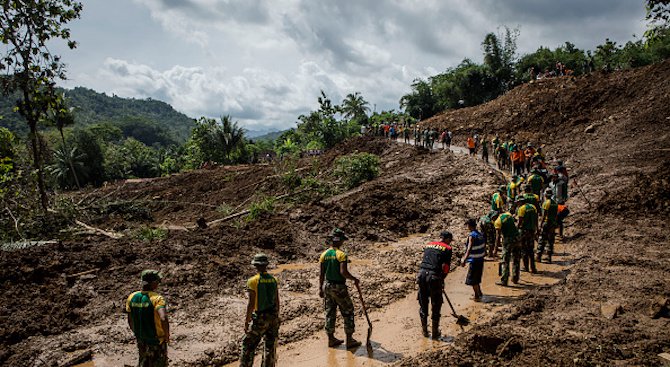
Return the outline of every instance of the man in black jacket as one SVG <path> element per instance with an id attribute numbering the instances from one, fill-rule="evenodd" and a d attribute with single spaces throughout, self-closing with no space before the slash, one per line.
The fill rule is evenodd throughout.
<path id="1" fill-rule="evenodd" d="M 432 335 L 433 340 L 440 338 L 439 324 L 441 307 L 443 302 L 442 293 L 444 286 L 444 280 L 449 271 L 449 267 L 452 255 L 452 249 L 451 244 L 453 237 L 450 232 L 446 231 L 441 233 L 441 241 L 437 242 L 431 242 L 424 246 L 423 257 L 417 277 L 417 282 L 419 286 L 418 298 L 420 307 L 420 315 L 422 326 L 423 336 L 428 337 L 428 333 L 427 322 L 429 301 L 431 305 Z"/>

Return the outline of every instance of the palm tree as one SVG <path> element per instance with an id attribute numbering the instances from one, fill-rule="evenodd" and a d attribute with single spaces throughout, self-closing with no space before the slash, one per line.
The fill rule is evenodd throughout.
<path id="1" fill-rule="evenodd" d="M 71 176 L 76 179 L 77 175 L 75 170 L 82 171 L 85 169 L 83 161 L 85 157 L 83 153 L 79 153 L 76 147 L 68 149 L 64 146 L 62 146 L 54 151 L 54 160 L 52 164 L 47 166 L 46 169 L 59 183 L 62 187 L 67 188 L 72 186 Z M 77 186 L 79 186 L 78 180 L 76 182 Z"/>
<path id="2" fill-rule="evenodd" d="M 74 107 L 68 109 L 65 102 L 65 95 L 63 94 L 56 98 L 52 107 L 52 112 L 51 119 L 59 131 L 62 140 L 63 152 L 67 152 L 68 148 L 65 140 L 63 131 L 64 127 L 75 124 L 73 113 Z M 69 161 L 70 170 L 78 189 L 81 189 L 80 183 L 73 162 Z M 72 154 L 63 156 L 72 158 Z M 74 153 L 75 149 L 71 152 Z"/>
<path id="3" fill-rule="evenodd" d="M 341 110 L 344 117 L 350 120 L 354 120 L 355 119 L 359 121 L 365 120 L 367 118 L 367 114 L 370 110 L 368 102 L 364 100 L 364 99 L 358 91 L 353 94 L 348 94 L 342 103 Z"/>
<path id="4" fill-rule="evenodd" d="M 220 128 L 217 132 L 218 138 L 221 144 L 226 161 L 230 163 L 230 157 L 232 153 L 243 146 L 245 141 L 244 130 L 243 128 L 239 126 L 237 121 L 233 122 L 230 115 L 221 117 L 221 124 Z"/>

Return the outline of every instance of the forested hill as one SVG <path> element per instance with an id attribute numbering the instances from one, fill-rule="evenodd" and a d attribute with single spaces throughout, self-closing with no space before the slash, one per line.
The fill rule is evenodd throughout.
<path id="1" fill-rule="evenodd" d="M 100 123 L 109 123 L 120 126 L 126 136 L 132 136 L 146 134 L 157 135 L 154 140 L 159 143 L 182 142 L 187 139 L 194 124 L 193 119 L 175 110 L 167 103 L 151 99 L 145 100 L 130 98 L 111 97 L 103 93 L 99 93 L 93 90 L 81 87 L 77 87 L 71 90 L 64 90 L 69 106 L 74 107 L 75 125 L 82 126 Z M 0 126 L 8 128 L 19 135 L 27 134 L 28 128 L 22 117 L 13 110 L 16 96 L 0 96 Z"/>

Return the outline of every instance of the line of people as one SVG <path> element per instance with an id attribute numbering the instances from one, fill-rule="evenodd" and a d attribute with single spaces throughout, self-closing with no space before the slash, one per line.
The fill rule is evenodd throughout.
<path id="1" fill-rule="evenodd" d="M 468 233 L 465 241 L 464 254 L 456 264 L 469 267 L 464 283 L 473 287 L 475 301 L 481 301 L 483 296 L 481 288 L 485 257 L 498 258 L 498 249 L 502 248 L 499 264 L 500 286 L 508 286 L 508 282 L 519 283 L 521 262 L 525 272 L 537 273 L 537 262 L 552 263 L 556 230 L 563 236 L 563 221 L 568 215 L 567 170 L 560 160 L 550 173 L 544 173 L 539 167 L 546 167 L 544 156 L 534 154 L 535 159 L 529 173 L 514 174 L 508 183 L 499 187 L 491 196 L 490 211 L 479 219 L 469 218 L 464 223 Z M 335 228 L 327 238 L 327 248 L 319 258 L 319 296 L 324 299 L 325 326 L 328 347 L 336 347 L 344 343 L 347 349 L 357 348 L 362 344 L 355 339 L 354 306 L 346 284 L 347 279 L 359 285 L 359 279 L 348 270 L 349 257 L 341 247 L 348 238 L 341 229 Z M 248 298 L 239 366 L 252 366 L 256 349 L 261 340 L 265 338 L 262 367 L 275 366 L 277 358 L 276 352 L 280 323 L 279 315 L 280 307 L 278 280 L 268 272 L 269 260 L 267 254 L 255 254 L 251 263 L 258 273 L 245 282 Z M 136 336 L 139 358 L 138 366 L 167 366 L 167 345 L 171 339 L 165 299 L 156 291 L 163 276 L 158 271 L 148 269 L 141 273 L 142 290 L 130 294 L 125 303 L 129 326 Z M 419 311 L 423 337 L 440 338 L 439 325 L 443 300 L 444 280 L 451 270 L 453 234 L 444 230 L 438 240 L 425 244 L 417 275 Z M 335 337 L 336 316 L 338 308 L 344 320 L 345 340 Z M 431 319 L 431 333 L 427 332 L 429 315 Z M 488 145 L 485 138 L 481 146 Z"/>

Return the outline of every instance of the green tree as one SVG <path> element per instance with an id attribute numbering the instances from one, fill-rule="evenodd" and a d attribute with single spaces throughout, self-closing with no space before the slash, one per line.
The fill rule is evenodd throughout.
<path id="1" fill-rule="evenodd" d="M 663 36 L 666 31 L 670 30 L 670 0 L 646 0 L 646 20 L 649 22 L 648 29 L 645 33 L 645 37 L 649 42 L 653 42 L 657 40 L 659 36 Z"/>
<path id="2" fill-rule="evenodd" d="M 411 116 L 419 120 L 431 117 L 441 110 L 437 109 L 436 100 L 430 84 L 426 81 L 418 79 L 411 85 L 412 93 L 402 96 L 399 102 L 400 106 Z"/>
<path id="3" fill-rule="evenodd" d="M 55 79 L 65 79 L 65 65 L 61 60 L 60 56 L 52 54 L 46 44 L 53 39 L 64 39 L 72 50 L 76 47 L 76 43 L 70 39 L 70 30 L 63 26 L 81 15 L 82 3 L 70 0 L 4 0 L 0 12 L 0 41 L 5 45 L 0 62 L 0 71 L 5 71 L 8 77 L 2 79 L 4 92 L 20 91 L 20 96 L 17 105 L 18 112 L 24 117 L 29 128 L 34 167 L 37 173 L 40 201 L 43 210 L 47 210 L 48 202 L 42 168 L 41 155 L 39 151 L 38 123 L 56 97 L 54 91 Z"/>
<path id="4" fill-rule="evenodd" d="M 341 110 L 343 115 L 346 119 L 353 120 L 361 124 L 365 123 L 368 117 L 367 114 L 370 111 L 369 104 L 361 95 L 358 91 L 352 94 L 348 94 L 342 102 L 341 106 Z"/>
<path id="5" fill-rule="evenodd" d="M 72 131 L 67 140 L 67 147 L 76 148 L 79 153 L 83 155 L 81 158 L 84 168 L 83 170 L 78 170 L 81 185 L 92 184 L 99 187 L 106 180 L 105 164 L 106 156 L 105 158 L 103 145 L 98 135 L 96 135 L 96 131 L 89 128 L 77 128 Z"/>

